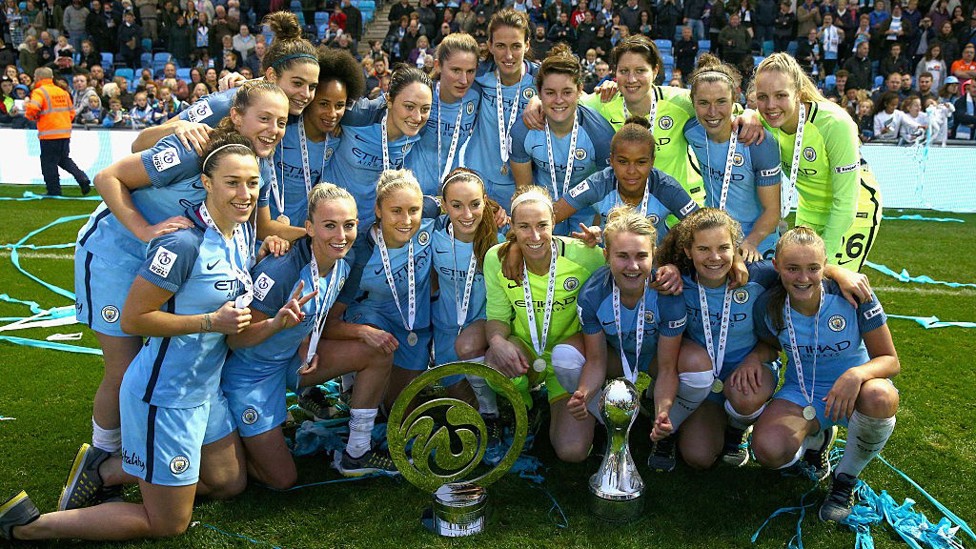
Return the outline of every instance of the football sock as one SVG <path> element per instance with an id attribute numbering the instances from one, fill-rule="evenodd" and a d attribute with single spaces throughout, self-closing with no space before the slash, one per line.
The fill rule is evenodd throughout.
<path id="1" fill-rule="evenodd" d="M 354 409 L 350 409 L 349 432 L 349 438 L 346 447 L 346 451 L 351 457 L 356 458 L 360 457 L 370 450 L 371 446 L 371 434 L 378 411 L 377 409 Z"/>
<path id="2" fill-rule="evenodd" d="M 882 418 L 875 418 L 864 415 L 855 410 L 848 423 L 847 440 L 843 456 L 835 469 L 836 473 L 844 473 L 854 477 L 858 476 L 868 463 L 881 452 L 892 433 L 896 423 L 896 417 Z"/>

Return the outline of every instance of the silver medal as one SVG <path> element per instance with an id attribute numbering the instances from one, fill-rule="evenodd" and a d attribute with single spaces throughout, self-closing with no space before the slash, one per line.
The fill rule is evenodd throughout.
<path id="1" fill-rule="evenodd" d="M 816 417 L 816 413 L 815 409 L 812 405 L 808 405 L 803 408 L 802 414 L 805 420 L 810 421 L 814 420 Z"/>
<path id="2" fill-rule="evenodd" d="M 408 345 L 412 347 L 417 345 L 415 344 L 417 344 L 419 340 L 418 335 L 414 332 L 412 331 L 408 333 L 407 337 L 407 341 Z"/>
<path id="3" fill-rule="evenodd" d="M 276 219 L 277 222 L 287 225 L 290 225 L 290 219 L 287 215 L 283 214 L 280 214 Z"/>
<path id="4" fill-rule="evenodd" d="M 546 370 L 547 364 L 545 360 L 541 358 L 538 358 L 533 361 L 532 366 L 534 371 L 540 373 Z"/>

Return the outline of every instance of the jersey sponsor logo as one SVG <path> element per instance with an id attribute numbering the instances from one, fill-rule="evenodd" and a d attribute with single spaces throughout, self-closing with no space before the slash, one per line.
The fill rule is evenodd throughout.
<path id="1" fill-rule="evenodd" d="M 585 180 L 569 190 L 569 195 L 575 198 L 590 188 L 588 181 Z"/>
<path id="2" fill-rule="evenodd" d="M 846 326 L 846 320 L 843 316 L 839 315 L 832 315 L 828 320 L 828 326 L 831 331 L 835 332 L 839 332 L 843 330 Z"/>
<path id="3" fill-rule="evenodd" d="M 180 159 L 176 148 L 168 147 L 153 155 L 152 158 L 152 162 L 153 166 L 157 172 L 162 172 L 172 167 L 180 164 Z"/>
<path id="4" fill-rule="evenodd" d="M 803 151 L 803 157 L 809 162 L 813 162 L 817 157 L 816 150 L 812 147 L 806 147 Z"/>
<path id="5" fill-rule="evenodd" d="M 682 216 L 686 216 L 696 209 L 697 203 L 692 200 L 683 207 L 681 208 L 679 212 Z"/>
<path id="6" fill-rule="evenodd" d="M 101 316 L 104 321 L 108 323 L 114 323 L 118 321 L 120 316 L 118 308 L 111 305 L 109 305 L 102 308 L 101 312 Z"/>
<path id="7" fill-rule="evenodd" d="M 257 410 L 252 407 L 249 407 L 242 412 L 241 418 L 242 422 L 246 425 L 252 425 L 258 420 L 259 416 Z"/>
<path id="8" fill-rule="evenodd" d="M 659 120 L 658 125 L 663 130 L 668 130 L 672 128 L 674 123 L 673 118 L 669 116 L 662 116 Z"/>
<path id="9" fill-rule="evenodd" d="M 846 166 L 839 166 L 834 168 L 835 172 L 839 174 L 847 173 L 852 172 L 857 170 L 859 166 L 859 161 L 854 163 Z"/>
<path id="10" fill-rule="evenodd" d="M 172 474 L 179 475 L 185 472 L 189 469 L 190 464 L 189 459 L 185 456 L 180 455 L 175 457 L 170 461 L 169 468 Z"/>
<path id="11" fill-rule="evenodd" d="M 472 115 L 474 112 L 475 108 L 474 101 L 470 101 L 466 104 L 465 108 L 466 112 L 468 115 Z"/>
<path id="12" fill-rule="evenodd" d="M 883 312 L 882 306 L 879 304 L 874 307 L 865 313 L 864 314 L 864 319 L 869 320 L 879 315 Z"/>
<path id="13" fill-rule="evenodd" d="M 150 265 L 149 271 L 161 277 L 166 278 L 170 272 L 178 256 L 178 254 L 172 252 L 161 245 L 157 250 Z"/>
<path id="14" fill-rule="evenodd" d="M 580 161 L 584 160 L 587 156 L 586 150 L 582 148 L 577 148 L 574 153 L 576 160 L 580 160 Z"/>
<path id="15" fill-rule="evenodd" d="M 685 326 L 687 320 L 686 316 L 679 320 L 668 321 L 668 327 L 671 329 L 675 329 L 680 328 Z"/>
<path id="16" fill-rule="evenodd" d="M 572 291 L 579 287 L 579 279 L 571 276 L 565 279 L 563 286 L 566 291 Z"/>
<path id="17" fill-rule="evenodd" d="M 760 170 L 760 177 L 771 177 L 781 173 L 781 170 L 779 166 L 766 170 Z"/>
<path id="18" fill-rule="evenodd" d="M 739 153 L 735 153 L 733 156 L 733 165 L 739 167 L 743 166 L 744 164 L 744 159 L 743 155 Z"/>
<path id="19" fill-rule="evenodd" d="M 254 284 L 254 296 L 259 300 L 263 300 L 266 298 L 269 291 L 275 284 L 275 280 L 265 273 L 261 273 Z"/>
<path id="20" fill-rule="evenodd" d="M 425 246 L 430 242 L 430 233 L 427 231 L 420 231 L 417 238 L 420 245 Z"/>
<path id="21" fill-rule="evenodd" d="M 748 290 L 744 289 L 738 289 L 733 292 L 733 300 L 738 304 L 743 304 L 748 301 L 750 296 Z"/>
<path id="22" fill-rule="evenodd" d="M 187 119 L 191 122 L 198 122 L 214 114 L 208 101 L 200 101 L 187 110 Z"/>

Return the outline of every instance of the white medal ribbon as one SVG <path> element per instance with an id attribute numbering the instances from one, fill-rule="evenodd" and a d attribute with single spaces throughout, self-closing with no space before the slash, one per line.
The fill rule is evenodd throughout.
<path id="1" fill-rule="evenodd" d="M 637 311 L 636 326 L 635 363 L 631 366 L 625 352 L 624 347 L 622 332 L 620 304 L 620 291 L 614 280 L 613 284 L 612 299 L 615 325 L 617 332 L 621 361 L 624 375 L 628 381 L 635 383 L 636 381 L 639 369 L 639 362 L 644 333 L 646 303 L 645 300 L 645 293 L 647 290 L 647 282 L 645 281 L 644 291 L 641 295 Z"/>
<path id="2" fill-rule="evenodd" d="M 726 210 L 727 198 L 731 180 L 734 159 L 737 143 L 737 136 L 736 132 L 732 131 L 728 143 L 728 150 L 725 164 L 718 208 L 722 210 Z M 708 171 L 709 182 L 711 182 L 712 169 L 710 162 L 710 148 L 711 142 L 706 134 L 705 146 L 706 154 L 706 167 Z"/>
<path id="3" fill-rule="evenodd" d="M 383 171 L 391 169 L 390 156 L 388 148 L 388 137 L 387 124 L 388 110 L 384 115 L 381 121 L 381 139 L 382 149 Z"/>
<path id="4" fill-rule="evenodd" d="M 548 279 L 541 338 L 536 325 L 535 308 L 529 278 L 529 271 L 523 262 L 523 277 L 522 284 L 529 330 L 533 346 L 538 359 L 542 357 L 546 349 L 548 334 L 552 313 L 556 274 L 557 250 L 555 240 L 551 240 L 551 256 Z"/>
<path id="5" fill-rule="evenodd" d="M 554 162 L 552 140 L 548 120 L 545 123 L 544 129 L 546 138 L 548 159 L 550 168 L 549 171 L 553 193 L 553 202 L 558 201 L 561 194 L 565 195 L 568 191 L 572 178 L 576 147 L 579 130 L 579 118 L 575 112 L 570 139 L 566 170 L 561 191 L 557 184 L 555 172 L 556 168 Z"/>
<path id="6" fill-rule="evenodd" d="M 385 242 L 382 234 L 382 230 L 378 227 L 374 227 L 374 234 L 380 253 L 386 279 L 389 286 L 395 303 L 405 328 L 412 332 L 416 314 L 415 273 L 414 267 L 413 238 L 408 243 L 407 258 L 408 280 L 408 315 L 404 317 L 392 271 L 391 263 Z"/>
<path id="7" fill-rule="evenodd" d="M 714 379 L 718 380 L 723 367 L 729 326 L 731 322 L 730 312 L 732 293 L 726 281 L 722 313 L 720 319 L 719 342 L 716 350 L 712 335 L 711 322 L 709 312 L 706 292 L 700 280 L 697 285 L 700 305 L 703 322 L 703 332 L 707 352 L 711 360 Z"/>
<path id="8" fill-rule="evenodd" d="M 790 211 L 792 203 L 796 196 L 796 187 L 798 171 L 802 148 L 802 141 L 806 116 L 806 109 L 802 100 L 799 105 L 798 117 L 798 121 L 793 150 L 792 163 L 790 170 L 790 175 L 788 184 L 784 192 L 785 196 L 781 204 L 781 218 L 785 219 Z"/>
<path id="9" fill-rule="evenodd" d="M 310 340 L 305 359 L 305 364 L 309 364 L 316 353 L 318 344 L 324 329 L 328 313 L 331 308 L 330 298 L 334 304 L 334 296 L 337 291 L 338 285 L 338 274 L 339 268 L 338 261 L 333 266 L 331 275 L 324 295 L 317 296 L 315 300 L 316 315 L 314 327 L 310 336 Z M 314 254 L 314 250 L 312 250 L 310 263 L 311 279 L 314 286 L 313 291 L 318 289 L 320 275 L 317 261 Z M 324 305 L 330 303 L 328 307 Z"/>
<path id="10" fill-rule="evenodd" d="M 458 103 L 458 111 L 452 136 L 451 143 L 446 161 L 443 165 L 443 169 L 438 184 L 442 183 L 450 172 L 453 164 L 457 149 L 463 112 L 463 97 Z M 439 166 L 441 161 L 441 142 L 442 132 L 440 131 L 441 115 L 440 82 L 438 82 L 435 92 L 438 98 L 437 121 L 437 159 Z"/>
<path id="11" fill-rule="evenodd" d="M 467 272 L 465 277 L 464 290 L 460 300 L 457 299 L 458 295 L 456 251 L 453 224 L 450 224 L 447 231 L 451 239 L 452 248 L 452 252 L 454 260 L 454 276 L 452 277 L 454 286 L 456 311 L 457 315 L 456 320 L 459 334 L 465 323 L 471 295 L 475 274 L 477 267 L 477 259 L 472 245 L 472 251 Z"/>
<path id="12" fill-rule="evenodd" d="M 501 160 L 503 164 L 507 163 L 509 158 L 508 141 L 510 131 L 516 120 L 522 87 L 522 80 L 520 79 L 517 87 L 507 125 L 504 119 L 504 111 L 501 78 L 498 69 L 495 70 L 496 84 L 496 109 L 498 126 L 499 146 Z"/>
<path id="13" fill-rule="evenodd" d="M 279 211 L 279 215 L 284 215 L 285 199 L 283 189 L 279 184 L 276 168 L 272 157 L 266 160 L 270 164 L 271 182 L 270 180 L 271 190 L 271 194 Z M 279 142 L 279 151 L 281 151 L 281 158 L 279 162 L 282 170 L 282 179 L 284 176 L 284 170 L 283 166 L 284 162 L 284 157 L 282 145 Z"/>
<path id="14" fill-rule="evenodd" d="M 303 174 L 306 192 L 306 196 L 311 193 L 312 184 L 306 133 L 304 126 L 304 113 L 299 120 L 298 128 L 299 140 L 303 166 Z M 330 136 L 325 133 L 325 142 L 323 150 L 323 156 L 318 181 L 321 181 L 324 171 Z"/>
<path id="15" fill-rule="evenodd" d="M 821 282 L 820 295 L 817 312 L 814 319 L 813 364 L 811 384 L 812 386 L 808 393 L 805 381 L 791 313 L 791 305 L 789 295 L 786 296 L 784 307 L 785 311 L 785 319 L 791 346 L 791 353 L 793 365 L 796 372 L 800 389 L 808 407 L 812 408 L 815 396 L 815 390 L 819 337 L 819 322 L 820 314 L 822 309 L 824 289 Z M 805 418 L 810 421 L 813 418 Z"/>
<path id="16" fill-rule="evenodd" d="M 655 86 L 651 86 L 651 101 L 649 111 L 647 118 L 650 124 L 653 133 L 656 114 L 657 101 L 655 93 Z M 631 116 L 625 100 L 622 100 L 624 120 L 625 122 Z"/>
<path id="17" fill-rule="evenodd" d="M 226 258 L 230 264 L 234 275 L 244 289 L 244 293 L 235 298 L 235 308 L 242 309 L 248 307 L 253 299 L 253 283 L 249 268 L 251 262 L 254 256 L 254 238 L 248 238 L 241 223 L 234 226 L 232 236 L 237 254 L 228 254 Z M 223 234 L 217 226 L 204 202 L 200 204 L 199 212 L 201 219 L 223 239 Z"/>

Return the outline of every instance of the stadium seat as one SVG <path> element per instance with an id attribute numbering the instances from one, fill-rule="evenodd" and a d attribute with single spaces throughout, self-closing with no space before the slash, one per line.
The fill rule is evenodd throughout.
<path id="1" fill-rule="evenodd" d="M 188 68 L 177 68 L 177 78 L 185 81 L 189 82 L 190 78 L 190 74 L 191 68 L 187 67 Z"/>
<path id="2" fill-rule="evenodd" d="M 767 56 L 771 55 L 774 51 L 775 47 L 774 42 L 770 40 L 771 41 L 764 41 L 762 44 L 762 55 Z"/>
<path id="3" fill-rule="evenodd" d="M 154 78 L 161 78 L 166 65 L 168 61 L 161 59 L 155 59 L 152 64 L 152 72 Z"/>
<path id="4" fill-rule="evenodd" d="M 153 64 L 153 59 L 151 53 L 146 52 L 146 53 L 141 54 L 140 61 L 141 59 L 141 68 L 152 68 Z"/>
<path id="5" fill-rule="evenodd" d="M 141 42 L 142 47 L 144 52 L 153 52 L 153 42 L 151 38 L 143 38 Z"/>
<path id="6" fill-rule="evenodd" d="M 710 52 L 711 48 L 711 40 L 699 40 L 698 43 L 699 52 Z"/>
<path id="7" fill-rule="evenodd" d="M 128 67 L 120 67 L 115 70 L 114 76 L 120 76 L 125 77 L 130 84 L 134 79 L 134 70 Z"/>
<path id="8" fill-rule="evenodd" d="M 657 39 L 653 41 L 657 47 L 659 51 L 662 55 L 672 55 L 672 41 L 667 39 Z"/>
<path id="9" fill-rule="evenodd" d="M 758 66 L 765 58 L 764 56 L 753 56 L 754 64 L 754 66 Z"/>
<path id="10" fill-rule="evenodd" d="M 164 63 L 172 60 L 172 56 L 169 52 L 161 51 L 163 52 L 158 52 L 153 55 L 153 62 L 155 63 L 161 61 Z"/>
<path id="11" fill-rule="evenodd" d="M 327 25 L 329 20 L 329 12 L 315 12 L 314 21 L 317 28 L 323 25 Z"/>
<path id="12" fill-rule="evenodd" d="M 669 54 L 662 54 L 662 62 L 665 68 L 669 68 L 674 67 L 674 57 Z"/>
<path id="13" fill-rule="evenodd" d="M 103 67 L 106 71 L 111 70 L 114 64 L 114 56 L 112 53 L 102 52 L 101 55 L 102 63 Z"/>
<path id="14" fill-rule="evenodd" d="M 365 9 L 369 9 L 375 12 L 376 4 L 375 0 L 360 0 L 356 3 L 356 7 L 361 10 Z"/>
<path id="15" fill-rule="evenodd" d="M 874 82 L 874 88 L 879 88 L 883 85 L 884 81 L 884 76 L 880 75 L 879 75 L 875 77 Z"/>
<path id="16" fill-rule="evenodd" d="M 787 48 L 787 53 L 791 56 L 795 57 L 798 48 L 798 44 L 795 40 L 789 42 Z"/>
<path id="17" fill-rule="evenodd" d="M 824 80 L 824 87 L 827 89 L 832 88 L 836 86 L 836 76 L 834 75 L 827 75 Z"/>

